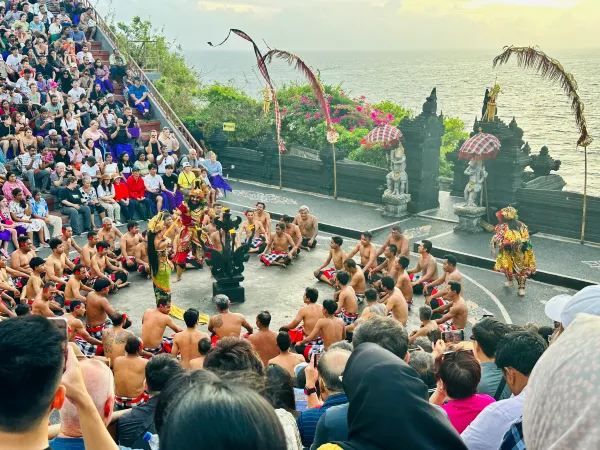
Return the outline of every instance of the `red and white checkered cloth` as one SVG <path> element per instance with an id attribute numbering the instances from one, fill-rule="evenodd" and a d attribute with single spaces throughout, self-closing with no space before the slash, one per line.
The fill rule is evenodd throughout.
<path id="1" fill-rule="evenodd" d="M 362 141 L 363 145 L 368 146 L 376 144 L 381 144 L 387 146 L 398 143 L 402 136 L 401 131 L 397 128 L 388 124 L 386 124 L 377 127 L 370 131 L 367 135 Z"/>
<path id="2" fill-rule="evenodd" d="M 459 159 L 466 160 L 481 160 L 494 159 L 499 151 L 501 146 L 500 140 L 495 135 L 480 132 L 465 141 L 459 151 Z"/>

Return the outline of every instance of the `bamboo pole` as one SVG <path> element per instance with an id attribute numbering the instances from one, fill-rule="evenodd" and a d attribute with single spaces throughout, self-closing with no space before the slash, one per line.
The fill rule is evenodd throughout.
<path id="1" fill-rule="evenodd" d="M 333 194 L 335 199 L 337 199 L 337 173 L 336 152 L 335 145 L 333 142 L 332 144 L 333 166 Z"/>
<path id="2" fill-rule="evenodd" d="M 585 241 L 586 215 L 587 217 L 587 181 L 588 169 L 587 150 L 587 146 L 584 146 L 584 184 L 583 197 L 582 218 L 580 242 L 583 245 Z"/>
<path id="3" fill-rule="evenodd" d="M 279 189 L 282 189 L 282 155 L 281 150 L 278 149 L 278 154 L 279 172 Z"/>

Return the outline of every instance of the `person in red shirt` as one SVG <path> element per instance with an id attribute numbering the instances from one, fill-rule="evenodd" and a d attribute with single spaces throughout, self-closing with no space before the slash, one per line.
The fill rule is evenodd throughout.
<path id="1" fill-rule="evenodd" d="M 150 206 L 145 195 L 146 191 L 145 185 L 143 179 L 140 175 L 139 168 L 134 167 L 132 170 L 132 175 L 127 178 L 126 185 L 128 189 L 129 196 L 129 200 L 131 211 L 137 211 L 141 221 L 150 219 Z M 115 192 L 117 188 L 115 184 Z"/>
<path id="2" fill-rule="evenodd" d="M 130 200 L 129 188 L 128 187 L 125 178 L 119 174 L 115 174 L 113 180 L 113 185 L 115 193 L 114 198 L 119 204 L 121 209 L 122 218 L 126 222 L 133 220 L 135 212 L 135 208 L 133 204 Z"/>

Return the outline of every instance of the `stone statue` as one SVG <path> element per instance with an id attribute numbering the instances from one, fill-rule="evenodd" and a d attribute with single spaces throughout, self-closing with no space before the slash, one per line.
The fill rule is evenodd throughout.
<path id="1" fill-rule="evenodd" d="M 535 177 L 548 176 L 551 171 L 558 171 L 561 165 L 561 161 L 553 159 L 549 154 L 548 146 L 543 146 L 540 151 L 539 155 L 531 155 L 529 165 L 533 170 Z"/>
<path id="2" fill-rule="evenodd" d="M 387 188 L 384 192 L 382 199 L 384 206 L 384 215 L 392 217 L 402 217 L 407 214 L 407 205 L 411 198 L 408 192 L 408 178 L 406 170 L 406 158 L 402 144 L 400 142 L 397 147 L 391 150 L 388 155 L 390 166 L 390 171 L 386 176 L 386 180 Z"/>
<path id="3" fill-rule="evenodd" d="M 497 114 L 497 109 L 496 102 L 498 95 L 501 91 L 499 84 L 495 83 L 491 90 L 489 92 L 486 88 L 486 99 L 484 100 L 485 108 L 485 114 L 482 118 L 482 121 L 486 121 L 490 122 L 494 121 Z"/>
<path id="4" fill-rule="evenodd" d="M 481 193 L 483 188 L 483 184 L 488 174 L 484 166 L 483 161 L 471 160 L 468 165 L 464 173 L 469 176 L 469 180 L 464 190 L 465 206 L 472 207 L 476 207 L 480 206 L 481 200 Z"/>
<path id="5" fill-rule="evenodd" d="M 391 163 L 392 165 L 391 171 L 386 176 L 387 187 L 386 194 L 395 195 L 406 194 L 408 190 L 407 187 L 406 158 L 404 154 L 399 158 L 394 158 Z"/>

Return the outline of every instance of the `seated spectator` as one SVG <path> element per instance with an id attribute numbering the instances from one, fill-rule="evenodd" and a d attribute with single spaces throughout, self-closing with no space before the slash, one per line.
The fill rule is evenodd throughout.
<path id="1" fill-rule="evenodd" d="M 160 439 L 161 450 L 194 450 L 198 448 L 198 442 L 202 441 L 202 446 L 214 450 L 226 450 L 235 448 L 284 450 L 287 448 L 285 435 L 276 414 L 266 400 L 253 390 L 235 383 L 222 381 L 213 373 L 206 371 L 194 371 L 177 377 L 163 392 L 157 405 L 155 421 Z"/>
<path id="2" fill-rule="evenodd" d="M 496 400 L 487 394 L 477 394 L 476 389 L 481 377 L 481 368 L 471 351 L 459 350 L 444 353 L 437 358 L 435 369 L 437 384 L 436 390 L 429 399 L 432 404 L 440 405 L 448 415 L 448 418 L 456 430 L 460 433 L 471 423 L 484 408 Z"/>
<path id="3" fill-rule="evenodd" d="M 169 155 L 178 153 L 180 145 L 177 139 L 171 132 L 170 127 L 164 127 L 161 132 L 158 136 L 159 143 L 166 147 Z"/>
<path id="4" fill-rule="evenodd" d="M 17 175 L 13 172 L 8 172 L 6 176 L 6 180 L 2 187 L 2 192 L 7 201 L 9 202 L 13 200 L 13 190 L 20 189 L 24 194 L 26 198 L 31 197 L 31 193 L 29 190 L 21 180 L 17 178 Z"/>
<path id="5" fill-rule="evenodd" d="M 126 152 L 121 154 L 118 164 L 118 173 L 122 175 L 125 179 L 131 175 L 133 168 L 133 163 L 129 154 Z"/>
<path id="6" fill-rule="evenodd" d="M 82 436 L 95 449 L 117 450 L 117 446 L 112 439 L 106 428 L 98 407 L 88 393 L 82 371 L 71 347 L 65 347 L 65 338 L 52 322 L 40 316 L 27 315 L 26 316 L 0 322 L 0 367 L 11 370 L 0 370 L 0 384 L 4 387 L 3 400 L 0 404 L 0 433 L 2 433 L 2 445 L 6 448 L 39 449 L 48 448 L 48 424 L 53 410 L 62 408 L 66 401 L 76 408 Z M 108 370 L 105 378 L 109 383 L 112 379 Z"/>
<path id="7" fill-rule="evenodd" d="M 127 61 L 125 57 L 121 54 L 119 49 L 115 48 L 114 52 L 109 56 L 109 60 L 111 76 L 117 80 L 121 80 L 126 73 L 127 67 Z"/>
<path id="8" fill-rule="evenodd" d="M 176 157 L 169 153 L 167 148 L 164 144 L 160 144 L 160 150 L 159 154 L 156 159 L 155 165 L 157 166 L 159 175 L 163 175 L 166 171 L 166 166 L 169 165 L 175 168 L 176 162 Z"/>
<path id="9" fill-rule="evenodd" d="M 120 159 L 123 154 L 127 154 L 130 158 L 134 158 L 134 150 L 131 141 L 132 137 L 122 118 L 118 118 L 116 121 L 116 125 L 111 128 L 110 133 L 110 142 L 117 159 Z"/>
<path id="10" fill-rule="evenodd" d="M 123 108 L 123 116 L 122 116 L 124 123 L 130 134 L 132 138 L 140 140 L 141 135 L 141 131 L 138 119 L 133 115 L 133 111 L 131 107 L 127 106 Z"/>
<path id="11" fill-rule="evenodd" d="M 300 450 L 303 448 L 295 417 L 294 415 L 296 410 L 293 377 L 283 368 L 274 364 L 266 369 L 266 383 L 264 396 L 275 410 L 275 412 L 283 428 L 287 443 L 287 450 L 296 449 Z"/>
<path id="12" fill-rule="evenodd" d="M 498 343 L 503 336 L 510 331 L 509 327 L 496 319 L 487 317 L 478 322 L 473 326 L 471 339 L 473 342 L 473 351 L 475 356 L 479 362 L 481 367 L 481 380 L 477 388 L 478 393 L 486 394 L 493 397 L 497 400 L 509 398 L 511 394 L 510 390 L 506 384 L 502 371 L 495 363 L 495 354 Z"/>
<path id="13" fill-rule="evenodd" d="M 11 217 L 15 224 L 23 226 L 26 230 L 31 240 L 33 240 L 33 233 L 37 232 L 40 245 L 44 247 L 49 247 L 46 241 L 49 237 L 49 232 L 45 223 L 43 220 L 31 217 L 32 212 L 31 207 L 24 195 L 22 190 L 16 187 L 12 192 L 13 199 L 9 203 L 9 209 Z"/>
<path id="14" fill-rule="evenodd" d="M 143 438 L 146 432 L 157 434 L 154 424 L 154 416 L 160 393 L 174 378 L 183 373 L 183 370 L 177 360 L 168 355 L 157 355 L 149 360 L 145 367 L 145 389 L 148 393 L 149 399 L 146 403 L 132 408 L 129 414 L 122 416 L 117 423 L 117 435 L 119 445 L 136 449 L 143 449 L 148 448 L 146 443 Z"/>
<path id="15" fill-rule="evenodd" d="M 220 189 L 224 191 L 232 191 L 232 189 L 228 183 L 224 180 L 223 175 L 222 167 L 221 163 L 217 159 L 217 155 L 213 152 L 209 152 L 207 156 L 208 159 L 204 160 L 202 163 L 204 167 L 208 172 L 208 174 L 211 186 L 215 189 Z"/>
<path id="16" fill-rule="evenodd" d="M 163 183 L 163 190 L 161 194 L 163 198 L 163 204 L 165 209 L 172 211 L 180 205 L 183 201 L 184 197 L 178 186 L 178 177 L 173 172 L 173 166 L 167 164 L 165 174 L 161 176 Z"/>
<path id="17" fill-rule="evenodd" d="M 102 168 L 102 174 L 105 175 L 113 176 L 119 172 L 118 169 L 118 163 L 114 161 L 113 156 L 110 152 L 105 155 L 105 160 L 103 165 Z"/>
<path id="18" fill-rule="evenodd" d="M 27 179 L 29 185 L 33 190 L 37 187 L 45 192 L 49 189 L 50 177 L 50 171 L 46 170 L 45 165 L 42 159 L 42 155 L 38 153 L 35 147 L 31 146 L 23 153 L 17 159 L 22 176 Z"/>
<path id="19" fill-rule="evenodd" d="M 147 88 L 141 81 L 140 77 L 135 77 L 133 80 L 133 85 L 128 87 L 128 99 L 129 105 L 133 107 L 138 110 L 143 117 L 147 119 L 150 113 L 150 103 L 148 98 L 149 92 Z"/>
<path id="20" fill-rule="evenodd" d="M 151 211 L 149 202 L 145 196 L 146 190 L 143 178 L 141 177 L 139 168 L 134 165 L 133 171 L 131 176 L 127 178 L 126 182 L 129 192 L 129 201 L 133 204 L 133 208 L 137 210 L 141 220 L 147 220 L 150 216 L 150 211 Z"/>
<path id="21" fill-rule="evenodd" d="M 88 359 L 80 362 L 79 364 L 86 390 L 90 396 L 100 417 L 106 426 L 110 423 L 113 412 L 114 402 L 114 385 L 113 374 L 106 364 L 94 359 Z M 86 446 L 84 442 L 82 430 L 77 407 L 67 399 L 60 410 L 60 431 L 58 436 L 49 443 L 52 450 L 85 450 Z"/>
<path id="22" fill-rule="evenodd" d="M 67 166 L 62 162 L 57 162 L 55 166 L 55 170 L 50 174 L 50 193 L 58 197 L 62 194 L 62 190 L 66 187 L 66 181 L 68 176 L 67 171 Z"/>
<path id="23" fill-rule="evenodd" d="M 548 346 L 539 335 L 526 331 L 516 331 L 507 334 L 500 339 L 496 351 L 496 363 L 502 370 L 513 396 L 505 400 L 498 401 L 487 406 L 467 428 L 462 432 L 461 437 L 470 450 L 481 450 L 485 449 L 496 450 L 500 448 L 504 436 L 508 431 L 512 423 L 520 419 L 523 412 L 523 405 L 527 396 L 527 386 L 529 377 L 535 365 Z"/>
<path id="24" fill-rule="evenodd" d="M 92 185 L 92 181 L 89 176 L 85 176 L 82 180 L 82 185 L 79 190 L 80 190 L 82 200 L 83 204 L 90 208 L 91 216 L 91 224 L 92 228 L 98 228 L 95 223 L 95 214 L 97 213 L 101 220 L 106 216 L 106 209 L 100 204 L 95 187 Z"/>
<path id="25" fill-rule="evenodd" d="M 61 200 L 62 208 L 62 213 L 69 216 L 69 223 L 73 229 L 73 233 L 77 235 L 93 231 L 91 219 L 91 212 L 90 208 L 83 200 L 82 195 L 77 185 L 77 179 L 74 177 L 69 177 L 66 182 L 66 187 L 63 193 L 63 199 Z"/>
<path id="26" fill-rule="evenodd" d="M 121 217 L 121 212 L 120 203 L 115 200 L 115 190 L 113 184 L 113 179 L 111 175 L 105 173 L 102 177 L 100 183 L 97 188 L 97 191 L 99 203 L 106 212 L 106 216 L 117 226 L 122 226 Z M 111 155 L 107 153 L 107 157 L 111 157 Z"/>
<path id="27" fill-rule="evenodd" d="M 365 343 L 355 349 L 344 370 L 343 385 L 350 403 L 348 415 L 348 439 L 340 442 L 338 446 L 344 449 L 360 449 L 365 448 L 381 450 L 397 448 L 400 441 L 402 448 L 411 449 L 459 450 L 466 448 L 442 412 L 426 401 L 427 389 L 425 385 L 407 364 L 381 347 L 372 343 Z M 410 426 L 399 426 L 399 424 L 410 424 Z M 331 445 L 332 450 L 339 447 Z"/>
<path id="28" fill-rule="evenodd" d="M 84 141 L 85 144 L 82 150 L 82 153 L 84 157 L 84 161 L 82 161 L 82 165 L 85 163 L 85 159 L 89 158 L 93 158 L 96 162 L 101 163 L 103 162 L 103 153 L 101 150 L 101 148 L 96 146 L 96 142 L 91 138 L 89 138 Z"/>
<path id="29" fill-rule="evenodd" d="M 161 176 L 157 174 L 157 166 L 153 164 L 149 166 L 149 173 L 143 179 L 145 187 L 145 196 L 148 201 L 152 215 L 154 215 L 162 210 L 163 199 L 161 193 L 165 188 Z"/>
<path id="30" fill-rule="evenodd" d="M 29 200 L 31 211 L 31 215 L 32 219 L 36 219 L 44 221 L 47 230 L 48 225 L 52 227 L 52 232 L 49 237 L 60 237 L 62 233 L 62 219 L 58 216 L 49 214 L 49 209 L 46 201 L 42 196 L 40 190 L 33 190 L 33 196 Z"/>
<path id="31" fill-rule="evenodd" d="M 106 104 L 109 108 L 116 116 L 124 119 L 124 106 L 122 102 L 118 101 L 113 93 L 108 93 L 106 96 Z M 130 110 L 132 108 L 126 107 Z"/>
<path id="32" fill-rule="evenodd" d="M 192 189 L 194 188 L 196 179 L 196 175 L 193 170 L 191 163 L 186 161 L 182 165 L 182 170 L 179 174 L 178 179 L 178 185 L 182 192 L 187 196 Z"/>
<path id="33" fill-rule="evenodd" d="M 352 341 L 354 348 L 366 342 L 371 342 L 376 343 L 397 356 L 402 359 L 408 360 L 408 336 L 404 327 L 397 321 L 390 317 L 372 316 L 357 327 L 354 332 Z"/>
<path id="34" fill-rule="evenodd" d="M 318 370 L 315 370 L 313 362 L 314 356 L 311 358 L 311 362 L 305 369 L 306 381 L 305 392 L 308 397 L 308 401 L 309 409 L 300 413 L 297 419 L 298 428 L 302 439 L 302 444 L 306 447 L 310 447 L 315 437 L 316 427 L 319 419 L 330 407 L 343 404 L 348 402 L 342 382 L 342 378 L 347 362 L 350 357 L 350 352 L 342 349 L 333 349 L 325 351 L 319 359 L 317 364 Z M 317 383 L 318 383 L 321 399 L 323 402 L 320 407 L 315 407 L 321 404 L 317 398 Z"/>
<path id="35" fill-rule="evenodd" d="M 427 385 L 428 389 L 431 393 L 435 390 L 436 384 L 434 369 L 434 360 L 431 354 L 418 349 L 410 353 L 409 365 L 416 371 L 423 382 Z"/>
<path id="36" fill-rule="evenodd" d="M 140 152 L 138 155 L 137 159 L 133 166 L 135 170 L 136 168 L 142 177 L 148 175 L 151 162 L 147 160 L 146 156 L 147 156 L 145 152 Z"/>

